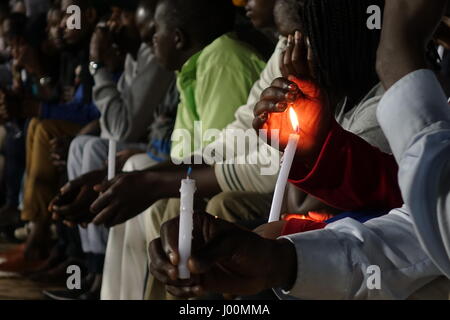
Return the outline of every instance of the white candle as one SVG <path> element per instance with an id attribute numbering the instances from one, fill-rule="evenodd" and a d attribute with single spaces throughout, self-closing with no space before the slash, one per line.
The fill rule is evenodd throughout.
<path id="1" fill-rule="evenodd" d="M 285 190 L 293 160 L 295 155 L 300 136 L 297 134 L 291 134 L 289 137 L 288 143 L 283 155 L 282 160 L 281 167 L 275 188 L 273 199 L 268 222 L 272 222 L 280 220 L 281 211 Z M 298 132 L 299 128 L 297 117 L 295 112 L 292 106 L 289 110 L 292 125 L 295 131 Z"/>
<path id="2" fill-rule="evenodd" d="M 111 139 L 109 140 L 108 159 L 108 175 L 107 177 L 109 181 L 115 177 L 116 161 L 116 157 L 117 143 L 115 140 Z"/>
<path id="3" fill-rule="evenodd" d="M 180 259 L 178 266 L 179 279 L 190 279 L 190 272 L 187 266 L 187 262 L 191 254 L 192 233 L 193 227 L 194 199 L 194 195 L 196 188 L 195 180 L 189 178 L 189 172 L 187 179 L 183 179 L 181 182 L 180 195 L 181 193 L 180 202 L 180 213 L 178 247 Z"/>

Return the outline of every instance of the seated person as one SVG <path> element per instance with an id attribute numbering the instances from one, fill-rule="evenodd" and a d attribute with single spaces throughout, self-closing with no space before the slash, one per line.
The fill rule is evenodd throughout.
<path id="1" fill-rule="evenodd" d="M 157 129 L 160 136 L 171 135 L 178 98 L 175 86 L 175 74 L 163 68 L 157 61 L 150 46 L 154 31 L 152 19 L 155 1 L 145 0 L 138 6 L 139 1 L 116 2 L 112 7 L 112 14 L 104 27 L 98 26 L 92 37 L 90 49 L 91 73 L 94 79 L 93 100 L 100 112 L 100 137 L 89 135 L 80 135 L 71 142 L 67 167 L 69 180 L 73 180 L 86 173 L 103 168 L 108 156 L 108 138 L 117 141 L 117 150 L 120 155 L 118 163 L 120 168 L 132 154 L 145 152 L 148 146 L 145 142 L 148 128 L 161 125 L 162 116 L 167 124 Z M 83 298 L 99 298 L 104 258 L 108 236 L 108 229 L 90 223 L 86 228 L 80 228 L 82 248 L 88 260 L 88 272 L 87 279 L 91 279 L 90 283 L 95 283 L 95 288 L 87 285 L 81 290 L 52 291 L 44 293 L 54 299 Z M 111 56 L 115 49 L 126 54 L 123 74 L 117 85 L 114 77 Z M 155 164 L 159 161 L 167 160 L 169 147 L 161 145 L 158 151 L 150 155 Z M 168 94 L 169 103 L 164 105 L 164 99 Z"/>
<path id="2" fill-rule="evenodd" d="M 24 188 L 24 201 L 21 219 L 25 221 L 32 221 L 32 227 L 23 253 L 18 255 L 1 265 L 1 269 L 19 272 L 34 269 L 34 266 L 48 256 L 51 242 L 49 230 L 51 219 L 48 209 L 48 204 L 59 188 L 59 171 L 49 156 L 52 150 L 52 139 L 73 136 L 79 133 L 83 126 L 98 118 L 99 113 L 92 101 L 92 87 L 93 81 L 88 71 L 87 51 L 79 49 L 90 37 L 101 11 L 84 1 L 66 0 L 61 2 L 61 11 L 65 12 L 69 5 L 76 4 L 82 6 L 82 20 L 85 24 L 85 28 L 79 29 L 65 29 L 64 38 L 66 48 L 61 55 L 58 81 L 50 76 L 46 67 L 31 50 L 28 43 L 16 40 L 16 59 L 22 58 L 24 66 L 34 79 L 40 79 L 35 81 L 36 93 L 51 92 L 51 98 L 40 103 L 39 99 L 30 99 L 28 108 L 35 106 L 33 114 L 36 118 L 31 121 L 27 134 L 27 177 Z M 66 26 L 67 15 L 63 15 L 61 25 Z M 46 28 L 45 24 L 38 30 L 45 35 Z M 25 59 L 21 56 L 27 54 L 35 59 Z"/>

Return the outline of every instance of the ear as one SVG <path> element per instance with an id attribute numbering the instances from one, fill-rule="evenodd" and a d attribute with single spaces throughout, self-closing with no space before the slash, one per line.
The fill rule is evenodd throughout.
<path id="1" fill-rule="evenodd" d="M 90 7 L 86 10 L 85 16 L 86 15 L 87 22 L 92 25 L 96 24 L 97 18 L 97 12 L 94 8 Z"/>
<path id="2" fill-rule="evenodd" d="M 177 28 L 175 30 L 175 47 L 177 50 L 181 50 L 186 48 L 188 46 L 188 42 L 187 37 L 184 32 Z"/>

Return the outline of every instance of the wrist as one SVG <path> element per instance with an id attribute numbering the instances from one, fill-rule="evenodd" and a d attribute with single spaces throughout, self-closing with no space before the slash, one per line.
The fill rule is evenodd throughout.
<path id="1" fill-rule="evenodd" d="M 271 241 L 274 243 L 273 259 L 270 260 L 273 262 L 272 273 L 270 276 L 273 276 L 274 281 L 271 285 L 272 288 L 281 288 L 285 290 L 290 290 L 294 286 L 297 276 L 297 255 L 295 247 L 293 243 L 286 239 L 280 239 Z"/>

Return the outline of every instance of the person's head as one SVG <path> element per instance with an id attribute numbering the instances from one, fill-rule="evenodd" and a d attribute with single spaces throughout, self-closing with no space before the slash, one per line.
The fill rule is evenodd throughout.
<path id="1" fill-rule="evenodd" d="M 61 12 L 59 6 L 54 6 L 50 8 L 47 14 L 47 33 L 48 39 L 51 45 L 58 50 L 63 48 L 63 31 L 60 27 L 60 22 L 62 18 Z"/>
<path id="2" fill-rule="evenodd" d="M 232 30 L 234 26 L 235 9 L 230 0 L 160 0 L 156 6 L 155 15 L 155 33 L 153 39 L 153 44 L 155 55 L 162 64 L 170 70 L 180 70 L 183 64 L 194 54 L 222 35 Z"/>
<path id="3" fill-rule="evenodd" d="M 8 4 L 6 3 L 0 3 L 0 23 L 3 23 L 4 20 L 7 19 L 10 14 L 10 9 Z"/>
<path id="4" fill-rule="evenodd" d="M 24 36 L 26 25 L 28 20 L 25 14 L 19 13 L 13 13 L 3 21 L 2 29 L 3 29 L 4 38 L 8 46 L 10 46 L 13 57 L 18 55 L 19 50 L 20 46 L 24 45 L 25 41 Z"/>
<path id="5" fill-rule="evenodd" d="M 63 38 L 66 44 L 73 46 L 78 45 L 89 40 L 92 33 L 99 17 L 99 13 L 94 5 L 94 0 L 61 0 L 61 12 L 62 18 L 60 23 L 60 27 L 63 31 Z M 81 9 L 80 14 L 81 28 L 68 28 L 67 23 L 68 19 L 74 14 L 71 10 L 68 13 L 67 9 L 72 5 L 76 5 Z"/>
<path id="6" fill-rule="evenodd" d="M 303 36 L 307 39 L 308 47 L 308 58 L 314 77 L 321 86 L 338 98 L 347 97 L 351 103 L 357 102 L 379 81 L 376 72 L 376 56 L 381 30 L 370 30 L 367 26 L 367 8 L 371 5 L 378 5 L 383 13 L 384 0 L 306 0 L 303 10 Z"/>
<path id="7" fill-rule="evenodd" d="M 157 1 L 158 0 L 141 0 L 138 7 L 136 11 L 136 21 L 142 43 L 143 42 L 151 47 L 153 44 L 153 38 L 155 31 L 155 26 L 154 17 Z"/>
<path id="8" fill-rule="evenodd" d="M 262 28 L 273 27 L 275 23 L 274 22 L 274 7 L 276 0 L 248 0 L 245 8 L 247 13 L 247 17 L 249 17 L 253 25 L 257 28 Z"/>
<path id="9" fill-rule="evenodd" d="M 111 15 L 107 23 L 112 33 L 113 39 L 123 53 L 129 53 L 136 54 L 141 42 L 140 35 L 136 20 L 136 12 L 138 5 L 138 0 L 129 0 L 125 1 L 122 0 L 118 1 L 113 1 L 113 5 L 111 9 Z"/>
<path id="10" fill-rule="evenodd" d="M 299 13 L 304 4 L 304 0 L 276 0 L 274 8 L 274 20 L 277 31 L 282 35 L 286 36 L 292 34 L 296 31 L 302 30 L 302 26 L 301 17 Z"/>

